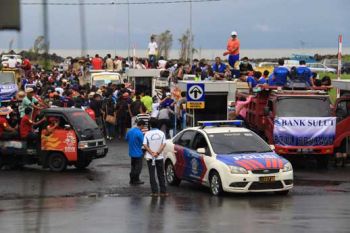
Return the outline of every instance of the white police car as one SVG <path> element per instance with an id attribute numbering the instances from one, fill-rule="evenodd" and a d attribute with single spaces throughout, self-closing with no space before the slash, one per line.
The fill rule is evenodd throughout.
<path id="1" fill-rule="evenodd" d="M 213 121 L 209 122 L 200 122 L 201 127 L 186 128 L 178 134 L 173 139 L 168 140 L 164 151 L 165 159 L 165 167 L 166 179 L 169 185 L 179 185 L 182 180 L 187 180 L 193 182 L 197 182 L 209 187 L 212 195 L 219 195 L 224 192 L 237 192 L 241 193 L 254 192 L 275 192 L 281 194 L 287 194 L 289 190 L 293 187 L 293 169 L 291 163 L 276 154 L 267 143 L 253 132 L 245 128 L 239 127 L 243 123 L 240 121 Z"/>

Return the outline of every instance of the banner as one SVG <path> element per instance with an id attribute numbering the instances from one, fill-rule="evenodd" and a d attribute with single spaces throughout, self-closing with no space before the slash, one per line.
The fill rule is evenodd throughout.
<path id="1" fill-rule="evenodd" d="M 274 124 L 274 141 L 276 145 L 287 146 L 320 146 L 333 145 L 334 140 L 335 136 L 336 124 L 336 117 L 320 117 L 316 118 L 312 117 L 280 117 L 275 119 Z"/>

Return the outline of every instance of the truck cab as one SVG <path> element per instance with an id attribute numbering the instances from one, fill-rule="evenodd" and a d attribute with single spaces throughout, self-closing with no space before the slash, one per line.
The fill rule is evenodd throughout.
<path id="1" fill-rule="evenodd" d="M 0 101 L 3 102 L 9 102 L 16 94 L 18 92 L 19 84 L 17 80 L 16 73 L 15 69 L 4 69 L 0 71 Z"/>
<path id="2" fill-rule="evenodd" d="M 38 142 L 33 144 L 29 142 L 18 139 L 13 139 L 0 142 L 1 151 L 0 156 L 0 165 L 9 164 L 20 166 L 31 164 L 39 164 L 44 168 L 48 168 L 53 171 L 61 171 L 65 170 L 67 166 L 73 165 L 77 168 L 81 169 L 87 167 L 92 160 L 105 157 L 108 151 L 105 140 L 100 130 L 96 124 L 89 116 L 86 112 L 80 109 L 68 108 L 49 108 L 41 111 L 41 117 L 48 119 L 53 118 L 57 119 L 58 125 L 52 132 L 48 132 L 47 123 L 40 125 L 38 129 Z"/>

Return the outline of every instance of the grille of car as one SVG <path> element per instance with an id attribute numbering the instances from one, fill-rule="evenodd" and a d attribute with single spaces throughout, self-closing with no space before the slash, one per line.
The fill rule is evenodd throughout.
<path id="1" fill-rule="evenodd" d="M 103 140 L 99 141 L 88 142 L 88 147 L 92 147 L 103 146 L 104 145 Z"/>
<path id="2" fill-rule="evenodd" d="M 257 190 L 274 189 L 279 189 L 283 188 L 283 183 L 282 185 L 281 181 L 274 181 L 276 182 L 267 183 L 253 182 L 249 188 L 249 190 Z"/>
<path id="3" fill-rule="evenodd" d="M 252 170 L 252 173 L 255 174 L 269 174 L 278 173 L 279 171 L 279 169 L 266 169 L 262 170 Z"/>
<path id="4" fill-rule="evenodd" d="M 233 182 L 235 183 L 231 183 L 230 186 L 231 187 L 239 188 L 243 188 L 249 183 L 247 182 Z"/>

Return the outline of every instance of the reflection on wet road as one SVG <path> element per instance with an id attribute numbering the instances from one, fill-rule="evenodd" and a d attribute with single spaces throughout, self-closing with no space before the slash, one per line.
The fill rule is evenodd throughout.
<path id="1" fill-rule="evenodd" d="M 55 198 L 43 200 L 41 211 L 37 208 L 38 200 L 22 200 L 0 201 L 0 232 L 12 233 L 23 232 L 54 232 L 60 233 L 75 232 L 79 233 L 142 232 L 199 232 L 225 232 L 250 233 L 259 232 L 263 233 L 278 232 L 317 232 L 342 233 L 349 232 L 350 210 L 350 196 L 342 194 L 343 195 L 313 196 L 291 196 L 287 197 L 265 196 L 229 196 L 217 198 L 206 195 L 199 197 L 172 196 L 168 198 L 134 197 L 77 198 Z M 39 212 L 41 212 L 39 222 L 38 220 Z"/>

